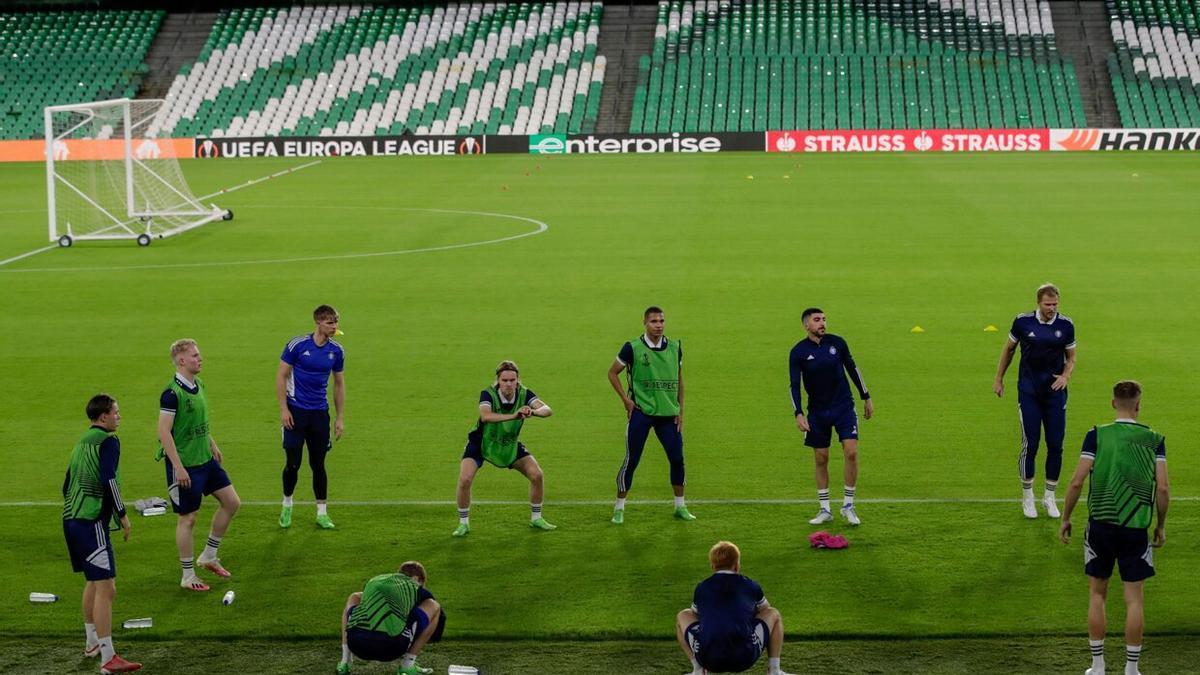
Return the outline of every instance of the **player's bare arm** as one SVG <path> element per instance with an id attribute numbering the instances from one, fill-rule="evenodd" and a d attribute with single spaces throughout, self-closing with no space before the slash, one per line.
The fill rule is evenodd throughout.
<path id="1" fill-rule="evenodd" d="M 294 422 L 290 411 L 287 404 L 287 399 L 286 384 L 292 373 L 292 366 L 281 360 L 276 379 L 276 390 L 278 403 L 280 407 L 280 414 L 283 427 L 287 429 L 292 429 Z"/>
<path id="2" fill-rule="evenodd" d="M 1076 365 L 1076 348 L 1072 347 L 1065 350 L 1066 360 L 1064 366 L 1063 372 L 1055 377 L 1055 379 L 1051 385 L 1051 389 L 1055 391 L 1060 391 L 1066 387 Z"/>
<path id="3" fill-rule="evenodd" d="M 1000 355 L 998 366 L 993 385 L 993 391 L 998 397 L 1002 397 L 1004 390 L 1003 378 L 1014 357 L 1017 346 L 1017 342 L 1009 338 L 1005 342 Z"/>
<path id="4" fill-rule="evenodd" d="M 173 439 L 172 430 L 175 417 L 175 413 L 165 412 L 160 412 L 157 428 L 158 438 L 168 459 L 172 463 L 173 474 L 177 483 L 184 489 L 190 489 L 191 479 L 181 461 Z"/>

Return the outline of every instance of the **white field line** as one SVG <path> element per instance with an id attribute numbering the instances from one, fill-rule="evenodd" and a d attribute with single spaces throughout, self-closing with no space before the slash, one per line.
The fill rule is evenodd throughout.
<path id="1" fill-rule="evenodd" d="M 212 197 L 229 193 L 254 185 L 273 178 L 289 174 L 321 163 L 321 159 L 277 172 L 272 174 L 248 181 L 242 184 L 223 189 L 205 196 L 196 198 L 198 202 Z M 46 251 L 58 248 L 56 243 L 37 249 L 0 261 L 0 267 Z"/>
<path id="2" fill-rule="evenodd" d="M 508 219 L 526 222 L 536 225 L 536 229 L 514 235 L 488 240 L 414 249 L 361 253 L 288 258 L 201 262 L 193 263 L 175 263 L 97 267 L 51 268 L 33 268 L 7 271 L 7 273 L 68 272 L 101 272 L 134 270 L 224 267 L 358 259 L 383 257 L 471 248 L 511 241 L 541 234 L 549 229 L 548 223 L 531 218 L 512 214 L 444 209 L 397 207 L 395 210 L 482 216 Z"/>
<path id="3" fill-rule="evenodd" d="M 1021 498 L 858 498 L 855 503 L 917 505 L 940 504 L 1011 504 L 1020 502 Z M 330 504 L 341 506 L 452 506 L 457 503 L 453 500 L 329 500 Z M 810 505 L 815 499 L 689 499 L 688 503 L 694 505 Z M 580 500 L 546 501 L 545 505 L 559 507 L 612 506 L 613 499 L 600 500 Z M 0 502 L 0 507 L 62 507 L 62 501 L 15 501 L 11 502 Z M 471 505 L 514 506 L 528 506 L 528 500 L 473 500 Z M 666 505 L 674 502 L 665 500 L 626 500 L 629 505 Z M 241 504 L 253 506 L 279 506 L 280 500 L 262 501 L 243 500 Z M 1171 496 L 1170 502 L 1189 502 L 1200 501 L 1200 496 Z M 316 502 L 296 500 L 296 505 L 312 505 Z"/>

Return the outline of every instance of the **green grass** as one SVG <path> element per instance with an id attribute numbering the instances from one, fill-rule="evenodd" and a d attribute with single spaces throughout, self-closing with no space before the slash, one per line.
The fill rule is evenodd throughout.
<path id="1" fill-rule="evenodd" d="M 1108 419 L 1111 382 L 1133 376 L 1147 388 L 1142 419 L 1167 434 L 1174 494 L 1196 497 L 1200 466 L 1188 444 L 1196 436 L 1193 297 L 1200 291 L 1199 172 L 1186 154 L 1115 154 L 782 157 L 762 155 L 334 160 L 221 198 L 238 216 L 140 250 L 130 242 L 51 250 L 0 268 L 9 336 L 0 342 L 4 501 L 54 504 L 88 396 L 107 390 L 122 402 L 124 496 L 164 495 L 162 465 L 152 461 L 157 398 L 172 372 L 166 348 L 178 336 L 199 339 L 213 411 L 213 430 L 245 505 L 221 549 L 239 596 L 234 606 L 178 591 L 171 518 L 135 519 L 133 540 L 118 544 L 118 619 L 153 615 L 155 629 L 117 638 L 160 672 L 177 672 L 153 640 L 205 640 L 217 650 L 295 673 L 336 658 L 337 616 L 345 597 L 368 577 L 411 557 L 424 561 L 450 618 L 446 642 L 430 651 L 432 663 L 471 661 L 497 672 L 671 672 L 686 665 L 670 648 L 672 617 L 706 573 L 705 551 L 718 538 L 734 539 L 794 638 L 783 660 L 808 673 L 833 662 L 858 671 L 987 672 L 997 659 L 1025 659 L 1019 671 L 1075 669 L 1081 662 L 1086 598 L 1079 543 L 1059 545 L 1050 520 L 1024 521 L 1013 498 L 1019 433 L 1011 394 L 998 401 L 989 389 L 1011 316 L 1031 309 L 1036 285 L 1050 279 L 1063 287 L 1062 310 L 1078 324 L 1079 366 L 1072 381 L 1064 476 L 1070 476 L 1085 429 Z M 801 333 L 798 313 L 812 303 L 828 311 L 831 331 L 846 336 L 874 394 L 877 418 L 862 423 L 861 527 L 846 552 L 810 551 L 811 462 L 791 419 L 784 358 Z M 347 353 L 348 433 L 329 458 L 335 532 L 316 531 L 310 506 L 299 507 L 291 532 L 275 528 L 281 461 L 273 377 L 284 342 L 311 328 L 310 311 L 324 301 L 339 307 Z M 651 440 L 633 489 L 625 527 L 606 522 L 623 445 L 624 416 L 603 375 L 622 343 L 640 333 L 641 310 L 651 303 L 667 308 L 667 334 L 682 339 L 686 354 L 688 492 L 700 521 L 686 525 L 670 519 L 665 459 Z M 556 410 L 554 418 L 529 422 L 522 436 L 547 473 L 547 517 L 561 528 L 552 534 L 528 531 L 523 478 L 488 467 L 476 482 L 474 507 L 470 538 L 452 541 L 454 480 L 478 392 L 502 358 L 518 360 L 524 381 Z M 68 572 L 55 506 L 0 507 L 1 626 L 71 667 L 59 644 L 77 639 L 79 579 Z M 1200 565 L 1197 501 L 1177 501 L 1147 594 L 1148 670 L 1186 670 L 1200 654 L 1184 636 L 1200 635 L 1199 595 L 1186 572 Z M 46 245 L 42 166 L 0 164 L 0 260 Z M 185 163 L 197 195 L 293 166 L 281 159 Z M 533 232 L 531 222 L 418 208 L 518 215 L 547 223 L 545 233 L 499 244 L 399 254 Z M 30 606 L 24 598 L 33 589 L 65 596 L 56 606 Z M 559 654 L 597 668 L 547 666 Z M 762 499 L 806 501 L 797 504 L 717 503 Z M 288 263 L 262 261 L 349 255 L 364 256 Z M 1114 597 L 1109 622 L 1117 628 L 1124 612 Z M 306 467 L 297 496 L 310 496 Z M 923 504 L 903 499 L 977 500 Z"/>

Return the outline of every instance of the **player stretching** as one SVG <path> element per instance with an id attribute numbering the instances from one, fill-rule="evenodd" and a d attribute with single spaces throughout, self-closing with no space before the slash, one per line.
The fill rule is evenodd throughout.
<path id="1" fill-rule="evenodd" d="M 345 675 L 351 672 L 352 655 L 361 659 L 387 662 L 403 659 L 396 675 L 430 675 L 434 670 L 417 666 L 416 659 L 427 643 L 441 641 L 446 619 L 440 605 L 425 587 L 427 577 L 425 569 L 418 561 L 408 561 L 401 565 L 398 573 L 378 575 L 368 580 L 363 591 L 350 594 L 342 615 L 342 658 L 337 667 L 337 674 Z"/>
<path id="2" fill-rule="evenodd" d="M 840 513 L 852 525 L 860 525 L 860 519 L 855 510 L 855 491 L 858 473 L 858 431 L 855 405 L 843 370 L 849 375 L 864 402 L 864 418 L 869 420 L 873 415 L 873 403 L 845 340 L 835 334 L 826 334 L 826 316 L 820 308 L 807 308 L 802 314 L 802 323 L 809 334 L 792 348 L 789 358 L 790 388 L 797 428 L 805 434 L 804 444 L 814 449 L 815 475 L 819 504 L 818 514 L 808 522 L 816 526 L 833 520 L 830 503 L 828 462 L 832 431 L 836 429 L 844 457 L 844 498 Z M 802 413 L 801 384 L 808 397 L 808 415 Z"/>
<path id="3" fill-rule="evenodd" d="M 119 489 L 120 442 L 115 433 L 121 420 L 117 402 L 106 394 L 98 394 L 89 400 L 85 411 L 92 424 L 73 447 L 62 490 L 64 498 L 63 528 L 73 570 L 84 574 L 85 582 L 82 605 L 86 636 L 85 657 L 100 657 L 102 673 L 132 672 L 141 668 L 141 664 L 127 661 L 116 655 L 111 634 L 111 611 L 115 593 L 115 558 L 109 534 L 109 522 L 118 523 L 127 542 L 130 534 L 130 525 Z"/>
<path id="4" fill-rule="evenodd" d="M 202 359 L 195 340 L 181 339 L 171 345 L 171 355 L 176 367 L 176 373 L 161 396 L 158 426 L 159 449 L 158 460 L 167 457 L 166 478 L 173 510 L 177 515 L 176 540 L 182 571 L 181 587 L 195 591 L 208 591 L 209 587 L 197 577 L 194 569 L 196 564 L 223 578 L 231 576 L 218 559 L 218 548 L 230 523 L 240 506 L 240 499 L 222 465 L 222 453 L 210 433 L 208 406 L 204 386 L 197 376 L 202 367 Z M 206 545 L 198 560 L 193 560 L 193 530 L 203 497 L 212 494 L 220 505 L 213 518 Z"/>
<path id="5" fill-rule="evenodd" d="M 765 649 L 768 654 L 768 675 L 788 675 L 780 670 L 780 657 L 784 639 L 784 631 L 780 612 L 769 604 L 759 584 L 740 574 L 740 549 L 730 541 L 720 541 L 709 550 L 709 561 L 714 574 L 695 587 L 692 607 L 677 614 L 676 635 L 679 644 L 692 663 L 692 675 L 700 675 L 706 672 L 741 672 L 752 668 Z"/>
<path id="6" fill-rule="evenodd" d="M 513 362 L 505 360 L 496 367 L 496 379 L 492 386 L 482 391 L 479 398 L 479 417 L 475 427 L 469 434 L 460 465 L 460 474 L 457 486 L 458 525 L 452 536 L 461 537 L 470 533 L 469 514 L 472 482 L 485 459 L 498 467 L 516 469 L 530 480 L 531 529 L 553 530 L 557 527 L 547 522 L 542 515 L 544 484 L 543 472 L 535 459 L 518 440 L 524 421 L 531 417 L 547 418 L 554 412 L 530 390 L 520 383 L 518 366 Z"/>
<path id="7" fill-rule="evenodd" d="M 315 326 L 313 333 L 295 337 L 284 347 L 276 378 L 276 392 L 280 409 L 285 466 L 282 473 L 283 497 L 279 524 L 282 529 L 291 525 L 294 492 L 297 482 L 305 444 L 307 444 L 314 496 L 317 504 L 316 524 L 325 530 L 336 527 L 327 513 L 327 494 L 328 480 L 324 461 L 331 448 L 327 385 L 332 372 L 336 413 L 333 438 L 340 439 L 344 429 L 345 388 L 343 375 L 344 353 L 342 346 L 332 339 L 338 332 L 339 315 L 333 307 L 322 304 L 313 311 Z"/>
<path id="8" fill-rule="evenodd" d="M 1018 411 L 1022 437 L 1018 466 L 1022 487 L 1022 507 L 1025 518 L 1038 518 L 1033 488 L 1039 439 L 1044 426 L 1046 445 L 1044 507 L 1049 517 L 1059 517 L 1055 494 L 1061 470 L 1063 445 L 1066 424 L 1067 386 L 1076 364 L 1075 328 L 1071 319 L 1058 313 L 1059 289 L 1048 282 L 1037 289 L 1038 306 L 1035 311 L 1018 315 L 1014 320 L 1000 357 L 993 388 L 999 398 L 1004 392 L 1003 378 L 1012 360 L 1018 344 L 1022 347 L 1018 379 Z"/>
<path id="9" fill-rule="evenodd" d="M 1143 602 L 1143 582 L 1155 574 L 1147 533 L 1156 510 L 1157 522 L 1153 536 L 1153 546 L 1160 547 L 1165 543 L 1165 524 L 1169 501 L 1165 440 L 1163 435 L 1136 421 L 1140 411 L 1141 386 L 1135 381 L 1121 381 L 1114 386 L 1112 405 L 1116 412 L 1116 422 L 1093 427 L 1085 437 L 1080 461 L 1069 485 L 1062 515 L 1060 539 L 1067 544 L 1072 531 L 1071 514 L 1080 496 L 1085 478 L 1091 474 L 1088 502 L 1089 517 L 1084 536 L 1084 570 L 1089 579 L 1088 633 L 1093 665 L 1086 671 L 1086 675 L 1102 675 L 1105 671 L 1103 648 L 1106 625 L 1105 606 L 1108 583 L 1115 563 L 1119 564 L 1127 611 L 1125 632 L 1126 650 L 1125 675 L 1137 675 L 1144 625 Z"/>
<path id="10" fill-rule="evenodd" d="M 685 472 L 682 435 L 684 390 L 682 371 L 682 347 L 680 342 L 664 337 L 665 315 L 661 308 L 653 305 L 644 311 L 644 334 L 623 345 L 608 372 L 608 380 L 622 401 L 627 415 L 626 446 L 625 457 L 617 475 L 617 494 L 612 523 L 623 524 L 626 500 L 649 433 L 652 428 L 664 449 L 670 464 L 670 479 L 674 494 L 674 516 L 685 521 L 696 520 L 685 505 Z M 627 369 L 628 390 L 620 383 L 619 374 Z"/>

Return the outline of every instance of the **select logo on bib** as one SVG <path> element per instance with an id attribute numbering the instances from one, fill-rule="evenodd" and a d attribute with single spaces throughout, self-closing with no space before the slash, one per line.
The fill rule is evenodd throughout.
<path id="1" fill-rule="evenodd" d="M 566 134 L 539 134 L 529 136 L 529 154 L 562 154 L 566 153 L 567 138 Z"/>

